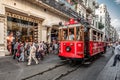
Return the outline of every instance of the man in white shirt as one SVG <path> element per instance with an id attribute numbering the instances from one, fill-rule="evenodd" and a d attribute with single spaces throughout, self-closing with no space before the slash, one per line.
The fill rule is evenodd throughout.
<path id="1" fill-rule="evenodd" d="M 36 57 L 36 48 L 34 44 L 35 43 L 31 43 L 30 47 L 30 51 L 28 63 L 27 65 L 31 65 L 32 59 L 37 63 L 35 64 L 39 64 L 39 63 Z"/>
<path id="2" fill-rule="evenodd" d="M 74 40 L 74 34 L 71 33 L 73 32 L 69 32 L 69 40 Z"/>
<path id="3" fill-rule="evenodd" d="M 117 60 L 119 60 L 120 62 L 120 41 L 116 46 L 114 51 L 115 55 L 113 65 L 111 66 L 116 66 Z"/>
<path id="4" fill-rule="evenodd" d="M 114 42 L 112 46 L 113 48 L 114 50 L 116 46 L 116 44 L 117 44 L 119 43 L 115 42 Z"/>

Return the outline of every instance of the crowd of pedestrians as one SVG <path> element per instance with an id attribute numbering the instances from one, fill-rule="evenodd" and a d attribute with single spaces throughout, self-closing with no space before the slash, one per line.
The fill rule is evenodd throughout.
<path id="1" fill-rule="evenodd" d="M 35 64 L 39 64 L 40 61 L 44 59 L 45 56 L 53 53 L 54 54 L 58 54 L 59 49 L 59 45 L 57 41 L 55 40 L 54 39 L 52 43 L 48 43 L 43 41 L 37 42 L 31 42 L 25 41 L 27 42 L 22 42 L 18 40 L 19 41 L 14 42 L 12 49 L 11 48 L 13 55 L 13 59 L 15 59 L 19 62 L 26 62 L 27 60 L 28 64 L 26 65 L 31 65 L 32 60 L 33 60 L 37 63 Z"/>

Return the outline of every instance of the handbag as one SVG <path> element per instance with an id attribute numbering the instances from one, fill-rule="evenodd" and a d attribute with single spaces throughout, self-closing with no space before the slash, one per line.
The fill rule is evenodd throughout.
<path id="1" fill-rule="evenodd" d="M 16 57 L 20 57 L 20 55 L 17 51 L 16 56 Z"/>

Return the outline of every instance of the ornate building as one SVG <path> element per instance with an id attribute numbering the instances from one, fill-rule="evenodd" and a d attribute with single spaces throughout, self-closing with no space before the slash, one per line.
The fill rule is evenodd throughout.
<path id="1" fill-rule="evenodd" d="M 8 53 L 7 48 L 7 39 L 6 39 L 10 32 L 13 32 L 13 35 L 16 40 L 19 39 L 23 40 L 23 41 L 27 40 L 34 41 L 44 41 L 51 42 L 52 39 L 56 39 L 58 35 L 57 31 L 59 26 L 60 26 L 59 23 L 62 22 L 62 23 L 66 22 L 72 17 L 77 17 L 78 15 L 78 14 L 67 6 L 64 5 L 57 0 L 3 0 L 1 1 L 0 2 L 0 28 L 1 26 L 0 33 L 0 56 L 3 56 Z"/>
<path id="2" fill-rule="evenodd" d="M 54 39 L 57 39 L 58 37 L 58 27 L 69 21 L 70 18 L 81 19 L 84 21 L 83 26 L 85 22 L 89 23 L 89 26 L 93 26 L 97 28 L 98 25 L 95 14 L 95 9 L 97 8 L 97 4 L 96 0 L 1 0 L 0 3 L 0 28 L 1 26 L 0 33 L 0 56 L 4 56 L 7 52 L 8 54 L 7 47 L 7 39 L 6 39 L 9 34 L 10 33 L 12 32 L 15 39 L 15 40 L 19 40 L 17 39 L 24 41 L 28 40 L 29 41 L 41 41 L 50 42 Z"/>
<path id="3" fill-rule="evenodd" d="M 104 4 L 100 4 L 98 9 L 96 11 L 96 15 L 98 15 L 98 21 L 103 24 L 104 28 L 101 30 L 104 31 L 105 35 L 105 41 L 109 41 L 110 35 L 109 37 L 110 33 L 110 29 L 111 19 L 109 13 L 107 9 L 107 6 Z"/>

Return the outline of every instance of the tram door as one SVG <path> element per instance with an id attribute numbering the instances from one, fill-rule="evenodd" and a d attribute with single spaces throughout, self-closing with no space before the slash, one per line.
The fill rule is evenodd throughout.
<path id="1" fill-rule="evenodd" d="M 90 28 L 86 28 L 84 31 L 84 49 L 85 57 L 89 57 L 89 47 L 90 35 Z"/>

